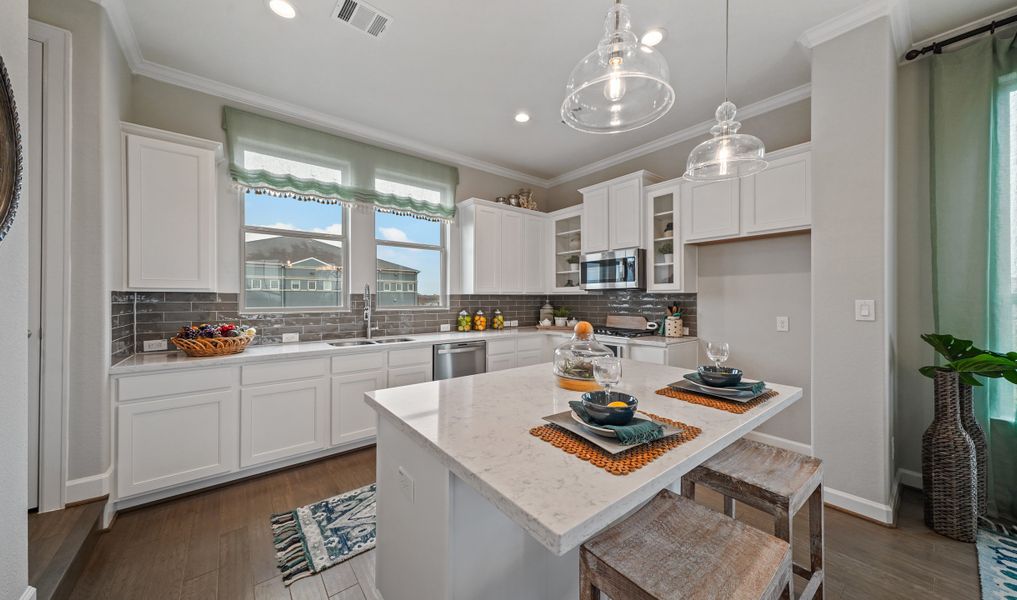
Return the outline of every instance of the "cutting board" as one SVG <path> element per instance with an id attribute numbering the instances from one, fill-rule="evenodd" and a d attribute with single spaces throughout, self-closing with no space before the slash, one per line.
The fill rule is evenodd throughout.
<path id="1" fill-rule="evenodd" d="M 645 330 L 647 327 L 647 320 L 641 316 L 617 315 L 607 315 L 606 326 L 610 327 L 632 329 Z"/>

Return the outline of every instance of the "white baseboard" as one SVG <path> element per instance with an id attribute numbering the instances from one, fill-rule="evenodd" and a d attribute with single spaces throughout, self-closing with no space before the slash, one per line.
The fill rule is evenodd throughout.
<path id="1" fill-rule="evenodd" d="M 809 445 L 784 438 L 763 433 L 757 431 L 753 431 L 743 436 L 747 439 L 792 451 L 809 456 L 813 456 L 813 448 Z"/>
<path id="2" fill-rule="evenodd" d="M 824 500 L 826 504 L 887 525 L 892 525 L 894 521 L 894 504 L 883 504 L 828 487 L 824 487 Z M 896 493 L 894 493 L 891 502 L 896 503 Z M 895 485 L 895 489 L 900 487 Z"/>
<path id="3" fill-rule="evenodd" d="M 101 497 L 106 496 L 110 493 L 110 483 L 112 472 L 112 466 L 105 472 L 100 474 L 72 480 L 68 481 L 65 488 L 65 503 L 74 503 Z"/>
<path id="4" fill-rule="evenodd" d="M 922 474 L 913 470 L 900 468 L 897 472 L 897 478 L 902 485 L 920 490 L 923 489 Z"/>
<path id="5" fill-rule="evenodd" d="M 19 600 L 36 600 L 37 594 L 37 589 L 29 585 L 21 596 Z"/>

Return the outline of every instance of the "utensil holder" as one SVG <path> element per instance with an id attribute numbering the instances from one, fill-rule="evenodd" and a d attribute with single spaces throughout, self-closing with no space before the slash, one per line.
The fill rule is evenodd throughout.
<path id="1" fill-rule="evenodd" d="M 665 337 L 684 337 L 683 321 L 680 317 L 668 317 L 665 321 Z"/>

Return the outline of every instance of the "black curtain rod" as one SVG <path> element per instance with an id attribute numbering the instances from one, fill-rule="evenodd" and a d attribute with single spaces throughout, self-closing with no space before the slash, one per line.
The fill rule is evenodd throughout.
<path id="1" fill-rule="evenodd" d="M 994 34 L 997 29 L 1004 27 L 1010 24 L 1017 23 L 1017 13 L 1011 16 L 1000 20 L 994 20 L 988 24 L 981 26 L 959 34 L 943 41 L 935 42 L 920 49 L 913 49 L 907 52 L 905 56 L 906 60 L 910 61 L 930 52 L 937 54 L 941 53 L 942 49 L 945 47 L 970 38 L 986 33 Z"/>

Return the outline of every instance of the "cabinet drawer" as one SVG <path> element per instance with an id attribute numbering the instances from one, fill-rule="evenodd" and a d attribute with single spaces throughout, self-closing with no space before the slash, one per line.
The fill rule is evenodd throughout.
<path id="1" fill-rule="evenodd" d="M 325 357 L 318 359 L 278 362 L 272 362 L 242 366 L 241 385 L 250 385 L 318 377 L 328 375 L 328 361 Z"/>
<path id="2" fill-rule="evenodd" d="M 531 335 L 529 336 L 519 337 L 517 340 L 517 350 L 520 352 L 536 350 L 543 350 L 546 335 Z"/>
<path id="3" fill-rule="evenodd" d="M 386 352 L 375 352 L 373 353 L 363 353 L 335 356 L 331 359 L 331 363 L 332 373 L 336 374 L 351 373 L 365 371 L 384 369 L 386 365 Z"/>
<path id="4" fill-rule="evenodd" d="M 516 366 L 521 367 L 535 365 L 544 362 L 542 352 L 541 350 L 531 350 L 527 351 L 521 351 L 516 354 Z"/>
<path id="5" fill-rule="evenodd" d="M 394 368 L 412 365 L 431 363 L 433 347 L 427 347 L 390 351 L 388 359 L 390 368 Z"/>
<path id="6" fill-rule="evenodd" d="M 117 388 L 118 394 L 117 399 L 121 402 L 155 397 L 159 397 L 229 388 L 235 384 L 237 371 L 233 368 L 216 368 L 207 370 L 165 373 L 124 377 L 118 379 Z"/>
<path id="7" fill-rule="evenodd" d="M 516 349 L 516 339 L 500 339 L 498 340 L 487 340 L 487 356 L 515 353 Z"/>
<path id="8" fill-rule="evenodd" d="M 430 364 L 388 369 L 388 388 L 392 388 L 397 387 L 432 381 L 432 370 Z"/>

